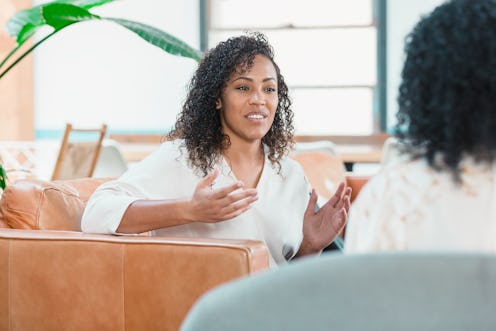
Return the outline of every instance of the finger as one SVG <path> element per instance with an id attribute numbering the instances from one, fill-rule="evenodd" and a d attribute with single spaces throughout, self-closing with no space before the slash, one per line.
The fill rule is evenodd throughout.
<path id="1" fill-rule="evenodd" d="M 315 189 L 312 189 L 310 198 L 308 203 L 307 208 L 305 212 L 305 218 L 308 216 L 314 215 L 315 213 L 317 201 L 317 195 Z"/>
<path id="2" fill-rule="evenodd" d="M 347 220 L 347 212 L 343 207 L 340 211 L 340 214 L 335 224 L 336 229 L 337 233 L 341 232 L 345 225 Z"/>
<path id="3" fill-rule="evenodd" d="M 219 170 L 216 168 L 211 174 L 207 175 L 204 179 L 199 182 L 198 187 L 205 188 L 209 187 L 213 184 L 215 180 L 218 176 L 219 174 Z"/>
<path id="4" fill-rule="evenodd" d="M 243 187 L 244 186 L 242 182 L 238 181 L 234 183 L 224 187 L 217 189 L 212 192 L 212 198 L 215 199 L 220 199 L 224 198 L 233 192 Z"/>
<path id="5" fill-rule="evenodd" d="M 345 197 L 349 197 L 347 198 L 351 199 L 352 188 L 350 187 L 346 187 L 346 188 L 343 194 L 343 198 Z"/>
<path id="6" fill-rule="evenodd" d="M 250 208 L 253 203 L 258 200 L 258 196 L 254 196 L 256 197 L 250 197 L 243 200 L 239 201 L 224 208 L 223 211 L 225 214 L 225 219 L 230 219 L 235 217 L 243 213 Z"/>
<path id="7" fill-rule="evenodd" d="M 347 186 L 345 191 L 344 195 L 347 195 L 351 197 L 352 191 L 353 191 L 351 187 Z"/>
<path id="8" fill-rule="evenodd" d="M 340 200 L 337 204 L 335 204 L 334 208 L 339 210 L 340 209 L 347 206 L 347 210 L 349 209 L 350 203 L 351 189 L 347 188 L 343 194 L 343 195 Z M 347 204 L 349 205 L 346 205 Z"/>
<path id="9" fill-rule="evenodd" d="M 258 193 L 256 189 L 248 189 L 237 192 L 234 192 L 228 195 L 222 199 L 226 206 L 232 204 L 236 203 L 241 200 L 252 197 L 258 197 Z"/>
<path id="10" fill-rule="evenodd" d="M 229 220 L 234 218 L 242 214 L 251 208 L 251 205 L 248 206 L 242 209 L 238 209 L 238 210 L 230 214 L 226 215 L 225 219 L 223 220 Z"/>
<path id="11" fill-rule="evenodd" d="M 341 182 L 338 187 L 336 191 L 333 196 L 329 199 L 323 207 L 329 205 L 333 207 L 336 207 L 337 203 L 338 204 L 342 197 L 345 186 L 344 182 Z"/>
<path id="12" fill-rule="evenodd" d="M 214 200 L 211 202 L 219 209 L 224 209 L 222 213 L 232 212 L 232 206 L 236 206 L 236 204 L 247 199 L 253 198 L 258 199 L 258 192 L 254 189 L 247 189 L 249 190 L 244 190 L 240 192 L 230 194 L 225 197 L 220 199 Z"/>
<path id="13" fill-rule="evenodd" d="M 348 195 L 346 198 L 345 196 L 344 203 L 344 207 L 347 213 L 348 213 L 351 205 L 350 197 Z"/>

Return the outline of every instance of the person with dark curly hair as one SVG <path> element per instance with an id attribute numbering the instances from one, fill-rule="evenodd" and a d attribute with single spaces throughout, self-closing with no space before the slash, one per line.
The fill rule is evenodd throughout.
<path id="1" fill-rule="evenodd" d="M 455 251 L 459 250 L 496 252 L 496 115 L 496 0 L 453 0 L 440 5 L 428 16 L 420 20 L 406 40 L 406 55 L 399 92 L 399 108 L 395 139 L 387 143 L 385 149 L 387 161 L 378 175 L 371 179 L 361 192 L 350 213 L 345 245 L 345 252 L 356 252 L 387 250 Z"/>
<path id="2" fill-rule="evenodd" d="M 90 199 L 83 215 L 82 227 L 85 232 L 119 234 L 152 231 L 157 235 L 260 240 L 266 242 L 270 255 L 270 264 L 282 263 L 295 257 L 319 253 L 335 239 L 346 222 L 351 190 L 342 183 L 329 201 L 316 211 L 317 193 L 311 190 L 301 167 L 287 156 L 293 145 L 293 116 L 287 86 L 274 59 L 272 48 L 261 33 L 232 38 L 220 43 L 205 55 L 191 81 L 187 98 L 167 142 L 163 143 L 160 149 L 132 168 L 117 180 L 106 183 L 97 189 Z"/>

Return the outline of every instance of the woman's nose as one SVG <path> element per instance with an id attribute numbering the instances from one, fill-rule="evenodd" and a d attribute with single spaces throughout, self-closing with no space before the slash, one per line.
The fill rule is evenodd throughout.
<path id="1" fill-rule="evenodd" d="M 263 91 L 254 91 L 256 92 L 252 93 L 250 100 L 251 103 L 256 104 L 265 104 L 265 98 L 263 93 L 261 92 Z"/>

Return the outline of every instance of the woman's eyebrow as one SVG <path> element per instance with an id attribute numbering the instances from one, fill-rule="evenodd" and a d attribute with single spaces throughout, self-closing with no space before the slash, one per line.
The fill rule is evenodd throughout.
<path id="1" fill-rule="evenodd" d="M 246 80 L 251 82 L 255 80 L 254 79 L 249 77 L 241 76 L 239 77 L 238 77 L 231 82 L 234 82 L 240 80 Z M 275 81 L 276 79 L 273 77 L 268 77 L 264 79 L 263 78 L 262 82 L 271 81 L 271 80 Z"/>

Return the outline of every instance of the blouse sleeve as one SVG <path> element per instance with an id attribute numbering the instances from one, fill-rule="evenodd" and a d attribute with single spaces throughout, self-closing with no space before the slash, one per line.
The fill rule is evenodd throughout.
<path id="1" fill-rule="evenodd" d="M 130 204 L 139 199 L 143 199 L 147 197 L 136 188 L 124 182 L 112 181 L 104 184 L 95 191 L 86 205 L 81 222 L 81 227 L 83 232 L 91 233 L 112 234 L 117 234 L 117 230 L 124 214 Z"/>
<path id="2" fill-rule="evenodd" d="M 159 149 L 140 162 L 136 164 L 117 180 L 105 183 L 96 190 L 88 201 L 83 214 L 81 225 L 83 231 L 91 233 L 113 234 L 117 234 L 116 230 L 119 226 L 123 216 L 130 204 L 137 200 L 148 199 L 152 199 L 170 195 L 166 188 L 172 186 L 182 178 L 181 165 L 177 161 L 179 155 L 176 147 L 170 143 L 164 143 Z M 173 195 L 169 198 L 175 198 Z"/>

